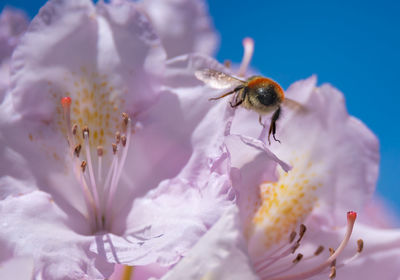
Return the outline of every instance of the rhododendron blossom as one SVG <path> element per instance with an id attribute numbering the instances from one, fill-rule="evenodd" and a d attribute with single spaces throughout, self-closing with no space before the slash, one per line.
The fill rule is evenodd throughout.
<path id="1" fill-rule="evenodd" d="M 195 77 L 199 70 L 213 69 L 244 79 L 251 77 L 249 67 L 254 47 L 252 38 L 244 39 L 244 57 L 239 68 L 222 65 L 209 56 L 215 51 L 217 39 L 202 1 L 188 0 L 99 1 L 96 5 L 90 0 L 50 0 L 39 12 L 26 30 L 26 19 L 17 17 L 21 28 L 11 29 L 0 28 L 0 141 L 0 246 L 0 276 L 12 278 L 18 266 L 22 266 L 20 277 L 26 279 L 145 279 L 151 276 L 167 279 L 255 279 L 285 280 L 333 278 L 346 279 L 399 278 L 400 230 L 377 228 L 362 211 L 373 195 L 378 174 L 379 146 L 375 135 L 361 122 L 347 113 L 342 93 L 329 84 L 318 86 L 315 76 L 294 83 L 283 94 L 298 104 L 292 108 L 283 106 L 276 130 L 277 141 L 268 142 L 269 115 L 264 116 L 260 125 L 257 112 L 232 106 L 230 97 L 214 100 L 225 91 L 212 89 Z M 7 23 L 12 17 L 6 15 L 0 19 Z"/>
<path id="2" fill-rule="evenodd" d="M 47 3 L 33 20 L 13 54 L 11 84 L 1 105 L 1 139 L 2 144 L 0 222 L 2 226 L 0 237 L 3 259 L 10 256 L 33 257 L 35 279 L 101 279 L 109 276 L 113 268 L 112 262 L 133 265 L 143 265 L 156 262 L 166 266 L 175 263 L 218 218 L 234 197 L 230 191 L 229 167 L 226 152 L 222 147 L 223 131 L 213 135 L 215 146 L 205 150 L 180 145 L 180 143 L 202 143 L 209 139 L 178 122 L 168 122 L 169 110 L 179 112 L 179 105 L 159 109 L 160 89 L 165 67 L 165 49 L 146 13 L 137 5 L 123 1 L 107 4 L 100 2 L 95 6 L 90 0 L 70 1 L 54 1 Z M 204 119 L 216 131 L 226 119 L 219 114 L 220 121 Z M 182 130 L 191 130 L 183 136 L 171 133 L 176 125 L 181 125 Z M 187 212 L 184 205 L 190 201 L 196 206 Z M 202 180 L 192 180 L 196 176 Z"/>
<path id="3" fill-rule="evenodd" d="M 228 239 L 226 229 L 215 229 L 201 239 L 182 261 L 162 279 L 177 279 L 190 275 L 185 279 L 226 279 L 244 279 L 243 274 L 248 279 L 316 279 L 327 278 L 352 279 L 359 278 L 376 279 L 382 272 L 379 267 L 393 267 L 387 273 L 388 279 L 396 279 L 400 275 L 394 268 L 399 265 L 400 235 L 398 230 L 373 229 L 356 222 L 356 213 L 349 210 L 360 211 L 372 195 L 377 180 L 379 156 L 377 139 L 360 121 L 348 115 L 345 109 L 342 94 L 330 85 L 316 86 L 315 76 L 306 80 L 297 82 L 286 91 L 286 95 L 303 105 L 295 110 L 286 109 L 278 125 L 277 134 L 282 143 L 273 143 L 269 149 L 293 167 L 289 172 L 284 172 L 277 162 L 250 155 L 251 150 L 244 147 L 238 149 L 236 138 L 231 136 L 254 137 L 265 143 L 266 129 L 258 124 L 256 112 L 237 109 L 226 144 L 232 160 L 231 178 L 237 194 L 238 218 L 233 218 L 228 215 L 220 219 L 238 219 L 237 225 L 230 230 L 236 233 L 236 239 Z M 206 62 L 200 66 L 218 70 L 214 65 Z M 241 259 L 242 268 L 235 266 L 235 259 Z M 207 262 L 208 258 L 214 259 L 212 265 Z M 347 214 L 347 227 L 343 227 Z M 369 266 L 372 258 L 376 264 Z M 259 147 L 264 146 L 252 140 Z"/>

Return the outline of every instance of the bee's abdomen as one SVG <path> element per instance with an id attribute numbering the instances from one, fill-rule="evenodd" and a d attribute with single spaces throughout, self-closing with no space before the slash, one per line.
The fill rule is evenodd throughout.
<path id="1" fill-rule="evenodd" d="M 259 102 L 264 105 L 267 106 L 271 106 L 280 103 L 280 99 L 278 94 L 274 86 L 272 84 L 265 87 L 260 87 L 255 89 L 255 90 L 257 94 L 256 96 Z"/>
<path id="2" fill-rule="evenodd" d="M 258 100 L 262 105 L 268 106 L 275 105 L 281 103 L 284 99 L 284 94 L 283 90 L 278 83 L 268 78 L 257 76 L 249 79 L 248 86 L 250 90 L 255 92 Z"/>

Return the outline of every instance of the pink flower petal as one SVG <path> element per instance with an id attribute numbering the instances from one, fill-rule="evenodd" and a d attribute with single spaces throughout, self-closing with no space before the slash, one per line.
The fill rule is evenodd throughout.
<path id="1" fill-rule="evenodd" d="M 237 213 L 237 208 L 232 207 L 227 210 L 215 224 L 189 252 L 185 258 L 161 279 L 165 280 L 184 279 L 258 279 L 253 270 L 250 262 L 246 254 L 244 240 L 240 230 L 240 225 Z"/>
<path id="2" fill-rule="evenodd" d="M 13 51 L 19 40 L 19 38 L 26 30 L 28 25 L 28 21 L 27 17 L 23 11 L 6 8 L 1 12 L 0 19 L 0 64 L 2 64 L 5 60 L 10 58 Z"/>
<path id="3" fill-rule="evenodd" d="M 155 27 L 159 36 L 161 37 L 162 43 L 167 52 L 169 58 L 186 53 L 198 52 L 206 54 L 213 55 L 217 47 L 218 42 L 218 38 L 214 30 L 210 19 L 208 15 L 205 1 L 179 0 L 145 0 L 138 3 L 143 7 L 144 11 L 148 14 L 152 23 Z"/>
<path id="4" fill-rule="evenodd" d="M 2 190 L 1 197 L 6 199 L 38 189 L 51 195 L 52 206 L 48 211 L 55 229 L 67 232 L 57 236 L 57 248 L 53 249 L 75 247 L 81 238 L 91 243 L 92 250 L 112 261 L 138 265 L 159 262 L 165 265 L 175 263 L 218 218 L 227 205 L 232 204 L 233 197 L 230 191 L 228 155 L 224 146 L 224 125 L 230 116 L 220 115 L 216 108 L 210 114 L 206 108 L 200 110 L 208 117 L 191 122 L 172 123 L 158 121 L 168 119 L 169 111 L 164 108 L 158 112 L 148 106 L 155 106 L 159 92 L 159 79 L 164 69 L 164 52 L 156 35 L 146 17 L 133 5 L 122 3 L 109 5 L 102 2 L 95 6 L 89 0 L 69 1 L 53 1 L 45 5 L 34 20 L 17 49 L 13 60 L 12 89 L 1 106 L 1 141 L 7 148 L 2 150 L 5 177 L 0 180 Z M 98 144 L 108 145 L 103 162 L 107 171 L 111 168 L 112 152 L 109 147 L 114 138 L 114 123 L 108 124 L 96 116 L 110 114 L 110 122 L 117 123 L 123 110 L 140 121 L 143 127 L 131 127 L 136 130 L 132 137 L 133 148 L 128 150 L 126 165 L 113 201 L 105 214 L 100 217 L 98 210 L 85 200 L 80 187 L 86 186 L 73 176 L 75 163 L 66 139 L 73 143 L 67 118 L 59 101 L 66 96 L 64 106 L 71 106 L 71 121 L 79 125 L 79 132 L 83 131 L 84 124 L 89 126 L 92 143 L 84 141 L 87 162 Z M 79 260 L 63 267 L 56 257 L 53 262 L 50 256 L 41 258 L 42 252 L 34 259 L 44 264 L 35 269 L 43 271 L 45 278 L 48 273 L 47 265 L 59 278 L 63 274 L 75 273 Z M 95 270 L 100 263 L 94 262 L 95 254 L 87 253 L 91 263 L 86 263 L 85 270 Z M 37 238 L 38 246 L 47 246 L 46 235 L 35 232 L 32 238 Z M 152 192 L 146 193 L 166 177 L 170 178 L 180 172 L 178 178 L 166 181 Z M 183 132 L 171 137 L 171 129 L 180 124 Z M 115 258 L 108 245 L 111 240 L 119 249 Z M 198 206 L 191 212 L 185 212 L 187 200 Z M 5 239 L 10 246 L 22 246 L 17 239 Z M 216 132 L 212 139 L 204 133 L 204 127 Z M 176 103 L 171 111 L 182 114 L 180 104 Z M 15 230 L 24 233 L 31 230 L 30 226 L 23 228 L 16 226 Z M 47 221 L 43 219 L 43 224 L 35 220 L 38 227 L 46 227 Z M 157 149 L 146 152 L 151 142 Z M 21 254 L 26 254 L 33 249 L 27 246 Z M 175 163 L 175 151 L 182 154 Z M 104 128 L 104 139 L 99 135 Z M 180 142 L 188 143 L 182 149 Z M 97 227 L 101 223 L 107 226 Z M 186 167 L 180 171 L 188 160 Z"/>
<path id="5" fill-rule="evenodd" d="M 0 202 L 0 212 L 8 215 L 0 215 L 0 222 L 1 227 L 0 236 L 0 243 L 7 246 L 12 246 L 16 256 L 27 257 L 33 257 L 35 265 L 35 275 L 40 275 L 45 279 L 80 279 L 88 276 L 94 279 L 101 279 L 111 273 L 112 266 L 100 260 L 96 260 L 96 256 L 89 251 L 89 245 L 93 238 L 89 236 L 80 235 L 73 231 L 68 224 L 70 224 L 69 218 L 54 202 L 51 196 L 45 193 L 37 191 L 24 195 L 15 197 L 10 197 Z M 97 270 L 94 265 L 95 260 L 97 263 Z M 22 230 L 25 228 L 30 230 Z"/>
<path id="6" fill-rule="evenodd" d="M 305 174 L 308 181 L 306 185 L 314 186 L 318 189 L 314 192 L 318 198 L 318 206 L 314 208 L 314 212 L 322 217 L 331 224 L 340 224 L 341 216 L 349 210 L 359 211 L 371 197 L 375 187 L 378 173 L 379 151 L 378 141 L 374 134 L 359 120 L 349 115 L 346 110 L 343 96 L 341 92 L 329 85 L 323 85 L 318 88 L 309 88 L 309 81 L 305 80 L 288 89 L 287 96 L 299 101 L 305 108 L 299 111 L 289 112 L 278 130 L 283 145 L 274 143 L 271 148 L 281 158 L 297 166 L 298 175 Z M 309 89 L 303 93 L 300 88 Z"/>
<path id="7" fill-rule="evenodd" d="M 22 11 L 11 9 L 5 8 L 2 12 L 0 16 L 0 103 L 2 102 L 6 91 L 8 89 L 10 82 L 10 59 L 15 47 L 19 41 L 20 36 L 26 31 L 28 25 L 28 21 L 26 15 Z"/>
<path id="8" fill-rule="evenodd" d="M 112 134 L 101 140 L 111 154 L 111 141 L 116 130 L 113 125 L 102 122 L 108 117 L 120 119 L 120 112 L 138 113 L 145 109 L 155 101 L 158 93 L 159 76 L 164 64 L 164 53 L 157 36 L 143 14 L 130 5 L 113 5 L 99 4 L 96 8 L 90 0 L 72 1 L 51 1 L 42 8 L 39 14 L 33 21 L 17 50 L 12 63 L 14 68 L 12 93 L 8 94 L 1 108 L 4 140 L 9 150 L 24 157 L 26 173 L 40 181 L 40 187 L 51 194 L 58 203 L 75 208 L 84 214 L 85 210 L 82 193 L 71 171 L 72 165 L 66 143 L 66 125 L 60 100 L 62 96 L 69 95 L 72 100 L 72 121 L 76 121 L 81 126 L 90 125 L 93 134 Z M 7 165 L 16 166 L 15 162 L 11 160 L 5 165 L 4 173 L 13 173 Z M 99 121 L 101 113 L 104 119 Z M 127 188 L 125 183 L 121 188 Z M 155 69 L 154 64 L 160 65 Z"/>
<path id="9" fill-rule="evenodd" d="M 220 157 L 209 161 L 211 165 L 196 166 L 195 170 L 202 176 L 208 180 L 192 179 L 194 174 L 184 170 L 175 179 L 163 181 L 156 189 L 151 191 L 144 197 L 136 200 L 127 219 L 127 231 L 121 236 L 110 234 L 97 238 L 96 243 L 92 244 L 91 250 L 100 254 L 104 254 L 109 262 L 131 265 L 144 265 L 156 262 L 166 266 L 176 263 L 215 222 L 227 207 L 232 205 L 234 197 L 230 187 L 230 182 L 227 170 L 228 160 L 223 152 Z M 186 168 L 192 170 L 190 162 Z"/>
<path id="10" fill-rule="evenodd" d="M 21 257 L 19 258 L 13 258 L 5 262 L 0 264 L 0 279 L 10 279 L 27 280 L 31 280 L 33 275 L 33 262 L 32 258 L 26 257 L 27 258 Z"/>

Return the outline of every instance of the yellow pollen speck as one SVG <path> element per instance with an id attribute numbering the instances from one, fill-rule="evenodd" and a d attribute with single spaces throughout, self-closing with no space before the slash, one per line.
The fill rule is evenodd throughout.
<path id="1" fill-rule="evenodd" d="M 110 136 L 113 137 L 121 121 L 121 105 L 126 101 L 121 98 L 121 92 L 116 91 L 107 80 L 107 75 L 103 75 L 96 72 L 89 72 L 86 67 L 81 67 L 79 72 L 70 73 L 65 86 L 69 91 L 61 93 L 56 91 L 56 96 L 53 97 L 56 105 L 57 119 L 54 121 L 66 137 L 66 124 L 64 118 L 64 111 L 61 106 L 60 101 L 61 97 L 70 96 L 72 100 L 71 107 L 71 123 L 76 123 L 80 129 L 87 125 L 92 132 L 89 140 L 89 144 L 94 147 L 110 144 L 112 140 L 107 140 Z M 76 135 L 78 142 L 83 140 L 79 134 Z M 104 92 L 106 87 L 112 88 L 112 91 Z"/>
<path id="2" fill-rule="evenodd" d="M 28 136 L 30 141 L 33 141 L 33 136 L 30 132 Z"/>
<path id="3" fill-rule="evenodd" d="M 315 206 L 317 202 L 316 190 L 322 185 L 309 175 L 313 173 L 311 162 L 307 162 L 305 156 L 299 157 L 297 156 L 292 164 L 294 168 L 287 173 L 279 169 L 279 180 L 276 182 L 265 182 L 260 185 L 260 192 L 261 204 L 256 211 L 251 222 L 246 229 L 246 234 L 247 238 L 261 238 L 260 242 L 264 245 L 264 249 L 267 249 L 283 240 L 287 240 L 289 235 L 305 218 L 312 210 Z"/>

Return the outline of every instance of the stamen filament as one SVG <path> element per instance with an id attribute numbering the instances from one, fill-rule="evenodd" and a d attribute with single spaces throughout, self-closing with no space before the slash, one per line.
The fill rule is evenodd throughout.
<path id="1" fill-rule="evenodd" d="M 342 252 L 347 245 L 353 230 L 354 225 L 356 217 L 356 213 L 352 211 L 347 213 L 347 228 L 345 236 L 343 240 L 339 246 L 335 251 L 326 261 L 314 268 L 304 272 L 298 274 L 290 275 L 274 278 L 267 278 L 270 280 L 298 280 L 307 279 L 318 274 L 331 265 Z"/>
<path id="2" fill-rule="evenodd" d="M 115 133 L 115 139 L 116 143 L 112 143 L 113 157 L 111 162 L 111 166 L 107 173 L 105 178 L 103 178 L 103 160 L 104 150 L 102 146 L 97 146 L 97 158 L 92 158 L 92 150 L 90 146 L 89 133 L 89 128 L 86 126 L 81 129 L 83 141 L 81 146 L 80 137 L 77 135 L 78 127 L 77 123 L 71 126 L 71 97 L 65 97 L 60 100 L 64 111 L 64 119 L 66 123 L 67 138 L 72 159 L 72 169 L 75 176 L 80 185 L 83 192 L 89 220 L 94 232 L 111 229 L 112 222 L 111 215 L 113 215 L 111 207 L 118 185 L 127 156 L 132 131 L 131 122 L 128 114 L 122 113 L 122 130 Z M 83 148 L 85 151 L 85 159 L 80 159 Z M 118 149 L 123 149 L 120 156 L 118 153 Z M 97 169 L 95 174 L 96 164 Z"/>
<path id="3" fill-rule="evenodd" d="M 96 181 L 94 175 L 93 169 L 93 165 L 91 157 L 89 142 L 89 134 L 88 130 L 84 130 L 83 134 L 84 138 L 85 147 L 87 162 L 88 167 L 89 171 L 89 175 L 90 183 L 95 202 L 96 207 L 97 209 L 100 205 L 99 197 L 97 188 Z"/>
<path id="4" fill-rule="evenodd" d="M 116 152 L 114 156 L 115 158 L 115 162 L 113 167 L 112 174 L 111 184 L 109 189 L 107 202 L 105 210 L 106 219 L 107 223 L 107 226 L 112 226 L 109 224 L 111 219 L 110 216 L 111 214 L 112 216 L 111 209 L 111 204 L 113 200 L 114 195 L 116 191 L 117 186 L 117 182 L 116 177 L 117 179 L 118 165 L 119 167 L 118 156 Z"/>
<path id="5" fill-rule="evenodd" d="M 131 122 L 130 118 L 125 115 L 123 115 L 124 126 L 126 127 L 126 136 L 124 135 L 120 138 L 127 139 L 123 141 L 122 149 L 123 149 L 121 158 L 120 162 L 117 161 L 115 165 L 115 172 L 112 179 L 111 184 L 110 190 L 106 207 L 108 211 L 106 212 L 110 214 L 108 215 L 112 215 L 111 210 L 111 204 L 114 198 L 120 178 L 126 159 L 128 153 L 128 149 L 130 141 L 131 127 Z M 108 219 L 106 220 L 110 220 L 112 219 Z"/>
<path id="6" fill-rule="evenodd" d="M 292 260 L 292 264 L 288 267 L 281 269 L 275 272 L 271 273 L 268 275 L 268 279 L 276 275 L 281 275 L 281 274 L 286 272 L 292 269 L 302 260 L 304 260 L 304 256 L 300 253 Z M 281 268 L 282 267 L 277 267 L 275 270 L 279 268 Z M 269 270 L 268 272 L 270 272 Z"/>
<path id="7" fill-rule="evenodd" d="M 277 256 L 271 257 L 268 259 L 273 259 L 268 262 L 265 263 L 260 267 L 256 270 L 261 274 L 263 274 L 263 272 L 275 263 L 285 257 L 289 255 L 293 252 L 293 247 L 290 247 Z"/>
<path id="8" fill-rule="evenodd" d="M 255 267 L 259 267 L 265 263 L 265 260 L 276 256 L 276 254 L 277 254 L 285 248 L 289 246 L 294 240 L 298 232 L 294 231 L 290 234 L 289 239 L 289 243 L 285 244 L 282 245 L 275 249 L 271 252 L 267 254 L 262 256 L 261 259 L 256 262 L 255 263 Z"/>
<path id="9" fill-rule="evenodd" d="M 80 184 L 82 188 L 84 195 L 84 196 L 86 203 L 89 216 L 91 212 L 94 218 L 95 217 L 97 216 L 97 210 L 91 193 L 90 192 L 85 179 L 82 171 L 80 171 L 79 178 Z M 93 211 L 90 210 L 93 209 Z"/>
<path id="10" fill-rule="evenodd" d="M 108 199 L 106 209 L 110 209 L 111 203 L 111 202 L 113 199 L 114 194 L 116 190 L 117 184 L 117 176 L 119 164 L 118 157 L 118 155 L 114 155 L 116 156 L 116 162 L 115 162 L 113 174 L 110 187 Z"/>
<path id="11" fill-rule="evenodd" d="M 98 146 L 97 148 L 98 162 L 98 171 L 97 173 L 99 182 L 103 181 L 102 180 L 102 160 L 103 152 L 103 148 L 102 146 Z"/>
<path id="12" fill-rule="evenodd" d="M 111 165 L 111 166 L 107 174 L 107 175 L 104 186 L 105 188 L 104 190 L 105 194 L 105 198 L 109 197 L 110 188 L 110 184 L 112 176 L 115 172 L 115 166 L 118 160 L 117 155 L 115 154 L 113 155 L 113 159 Z M 104 201 L 104 207 L 107 205 L 105 204 L 109 202 L 108 201 Z"/>
<path id="13" fill-rule="evenodd" d="M 300 244 L 301 241 L 306 231 L 306 227 L 303 223 L 302 225 L 301 223 L 299 231 L 299 236 L 296 242 L 292 245 L 291 245 L 295 239 L 297 235 L 296 231 L 291 232 L 290 236 L 289 237 L 289 243 L 279 247 L 273 252 L 267 256 L 263 256 L 263 261 L 260 261 L 256 263 L 257 270 L 261 275 L 263 271 L 264 271 L 269 267 L 284 257 L 285 257 L 291 254 L 294 254 L 297 249 L 299 248 Z M 286 249 L 283 251 L 281 250 Z"/>
<path id="14" fill-rule="evenodd" d="M 357 247 L 358 247 L 356 252 L 353 256 L 346 260 L 342 263 L 336 266 L 338 268 L 342 267 L 347 265 L 353 261 L 358 258 L 358 257 L 361 253 L 363 249 L 363 240 L 361 239 L 360 238 L 357 242 Z"/>
<path id="15" fill-rule="evenodd" d="M 122 155 L 121 164 L 120 163 L 121 168 L 118 171 L 117 181 L 119 181 L 122 171 L 122 167 L 124 166 L 128 152 L 128 148 L 130 143 L 131 133 L 131 122 L 129 118 L 128 120 L 126 136 L 122 138 L 127 139 L 123 141 L 125 142 L 126 140 L 126 143 L 122 145 L 123 151 Z"/>

